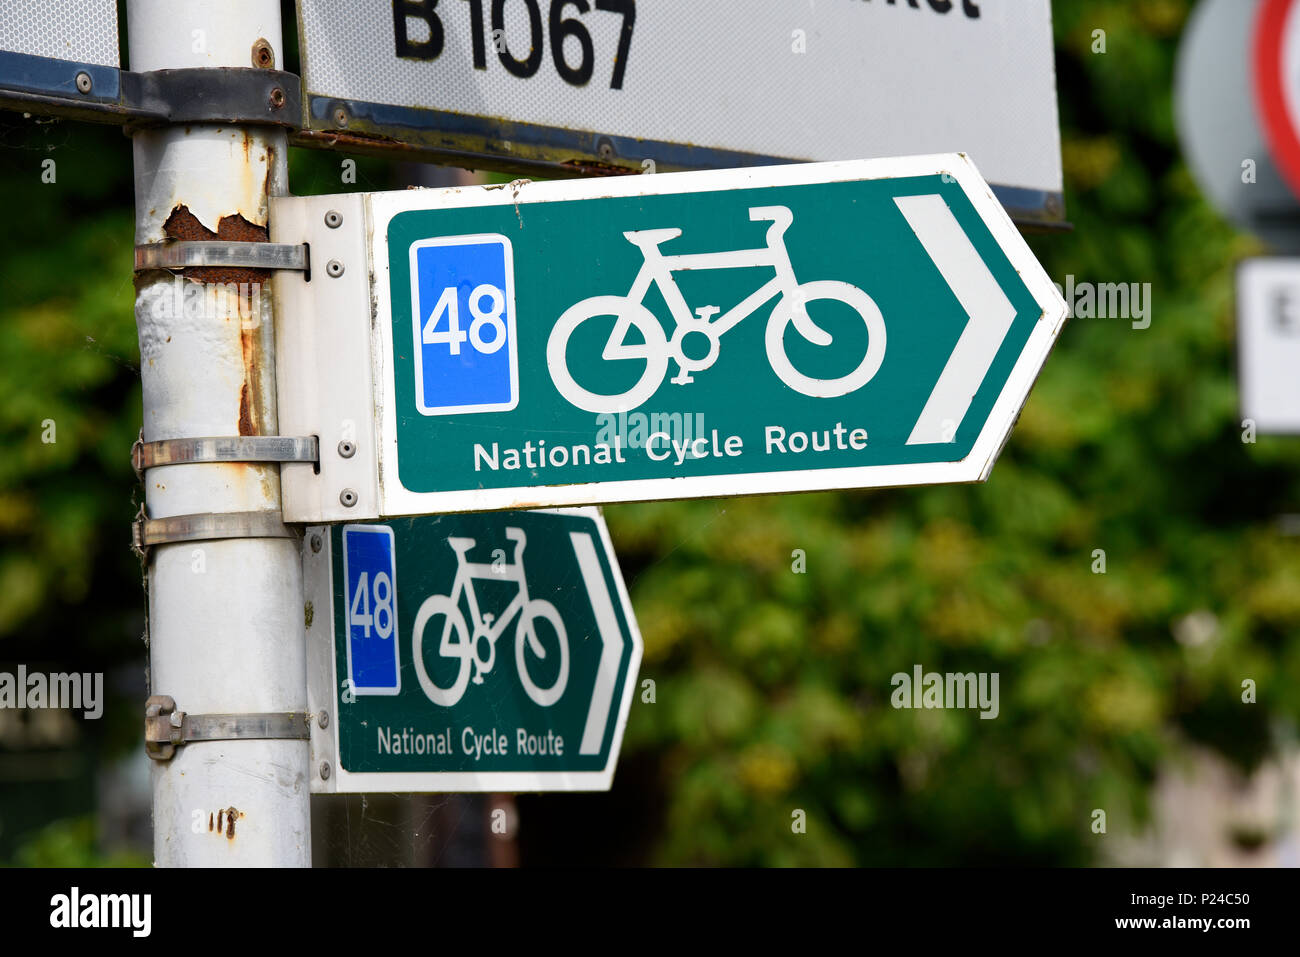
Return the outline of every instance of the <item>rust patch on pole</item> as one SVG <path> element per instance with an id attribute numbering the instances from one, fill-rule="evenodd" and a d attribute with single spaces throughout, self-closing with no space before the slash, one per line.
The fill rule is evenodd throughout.
<path id="1" fill-rule="evenodd" d="M 242 242 L 269 242 L 268 228 L 253 224 L 238 213 L 221 217 L 215 232 L 203 225 L 187 206 L 179 203 L 172 211 L 164 225 L 164 233 L 169 239 L 191 241 L 220 240 Z M 238 284 L 243 283 L 264 283 L 270 276 L 270 270 L 245 267 L 203 266 L 186 268 L 181 272 L 185 277 L 206 283 Z"/>
<path id="2" fill-rule="evenodd" d="M 226 839 L 231 840 L 235 839 L 236 826 L 236 819 L 244 817 L 244 813 L 233 806 L 219 810 L 214 814 L 210 811 L 208 821 L 208 830 L 219 835 L 224 832 Z"/>
<path id="3" fill-rule="evenodd" d="M 220 219 L 215 232 L 207 227 L 183 204 L 177 204 L 164 223 L 164 233 L 169 239 L 187 241 L 218 240 L 241 242 L 269 242 L 268 228 L 251 223 L 240 214 L 226 215 Z M 240 340 L 244 378 L 241 388 L 238 427 L 239 435 L 258 435 L 261 431 L 258 424 L 264 415 L 257 397 L 262 394 L 263 367 L 259 359 L 260 351 L 254 337 L 261 316 L 250 316 L 251 321 L 240 323 Z M 202 283 L 232 286 L 238 289 L 257 290 L 258 294 L 250 299 L 248 305 L 250 309 L 260 300 L 260 291 L 270 277 L 270 270 L 245 267 L 205 266 L 182 269 L 184 278 Z M 245 304 L 240 301 L 241 315 Z"/>
<path id="4" fill-rule="evenodd" d="M 238 435 L 256 435 L 259 431 L 254 422 L 253 410 L 255 405 L 255 395 L 251 387 L 249 377 L 256 367 L 255 354 L 248 329 L 241 329 L 241 347 L 245 372 L 245 378 L 241 386 L 238 426 Z"/>

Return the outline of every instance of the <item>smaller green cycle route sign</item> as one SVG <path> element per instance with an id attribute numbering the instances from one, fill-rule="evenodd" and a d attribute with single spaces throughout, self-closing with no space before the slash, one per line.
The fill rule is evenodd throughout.
<path id="1" fill-rule="evenodd" d="M 596 509 L 457 515 L 309 528 L 302 558 L 309 601 L 309 689 L 313 713 L 332 716 L 312 731 L 318 769 L 312 786 L 319 791 L 475 791 L 602 790 L 610 787 L 642 652 L 641 640 L 603 520 Z"/>

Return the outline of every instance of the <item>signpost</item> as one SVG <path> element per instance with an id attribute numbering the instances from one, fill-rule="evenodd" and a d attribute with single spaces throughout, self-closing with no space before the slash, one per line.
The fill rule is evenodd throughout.
<path id="1" fill-rule="evenodd" d="M 490 187 L 273 200 L 273 239 L 312 246 L 312 276 L 279 275 L 281 425 L 322 439 L 320 467 L 287 465 L 283 468 L 286 517 L 308 522 L 589 503 L 985 480 L 1065 319 L 1065 304 L 971 163 L 955 155 Z"/>
<path id="2" fill-rule="evenodd" d="M 1300 332 L 1300 258 L 1260 257 L 1242 261 L 1237 270 L 1237 326 L 1241 417 L 1253 421 L 1259 433 L 1300 434 Z"/>
<path id="3" fill-rule="evenodd" d="M 350 524 L 308 528 L 302 563 L 309 607 L 308 658 L 310 712 L 330 716 L 312 729 L 315 791 L 433 791 L 605 790 L 610 787 L 642 651 L 641 640 L 603 519 L 596 509 L 408 519 L 382 524 Z"/>
<path id="4" fill-rule="evenodd" d="M 1014 218 L 1059 221 L 1064 214 L 1049 0 L 903 3 L 793 0 L 462 0 L 340 4 L 327 0 L 299 0 L 306 142 L 377 151 L 416 149 L 462 165 L 566 176 L 602 170 L 660 171 L 968 151 Z"/>

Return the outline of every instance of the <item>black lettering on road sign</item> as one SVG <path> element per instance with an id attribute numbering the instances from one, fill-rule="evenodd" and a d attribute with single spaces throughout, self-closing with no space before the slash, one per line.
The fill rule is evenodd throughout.
<path id="1" fill-rule="evenodd" d="M 395 51 L 397 57 L 424 60 L 435 60 L 442 52 L 444 45 L 444 31 L 440 20 L 435 12 L 438 0 L 393 0 Z M 408 32 L 408 21 L 412 19 L 423 20 L 429 31 L 429 37 L 421 41 L 412 41 Z"/>
<path id="2" fill-rule="evenodd" d="M 526 79 L 536 76 L 542 64 L 549 34 L 551 57 L 557 74 L 569 85 L 583 87 L 589 83 L 594 73 L 597 56 L 591 33 L 581 17 L 592 12 L 593 0 L 551 0 L 544 25 L 542 0 L 521 0 L 527 12 L 529 25 L 529 43 L 526 55 L 519 57 L 506 46 L 504 18 L 506 0 L 491 0 L 489 15 L 492 45 L 502 66 L 515 77 Z M 393 0 L 394 50 L 397 58 L 427 61 L 438 60 L 445 46 L 445 27 L 436 10 L 439 0 Z M 612 59 L 610 89 L 622 89 L 636 20 L 636 0 L 594 0 L 594 10 L 619 14 L 622 18 L 617 48 Z M 487 71 L 488 25 L 485 21 L 485 0 L 462 0 L 469 6 L 469 24 L 473 69 Z M 564 44 L 568 37 L 576 38 L 580 54 L 575 64 L 566 59 Z M 428 38 L 414 38 L 421 22 L 428 28 Z"/>

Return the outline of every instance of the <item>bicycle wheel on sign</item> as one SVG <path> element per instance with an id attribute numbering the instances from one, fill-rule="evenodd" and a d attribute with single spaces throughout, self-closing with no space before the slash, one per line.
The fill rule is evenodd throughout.
<path id="1" fill-rule="evenodd" d="M 434 595 L 425 599 L 416 616 L 413 631 L 413 661 L 421 688 L 433 703 L 446 707 L 454 706 L 462 697 L 469 681 L 474 654 L 465 619 L 456 602 L 446 595 Z M 430 676 L 425 662 L 423 644 L 426 629 L 432 623 L 436 629 L 441 621 L 441 636 L 437 649 L 440 659 L 460 659 L 455 677 L 445 686 L 438 683 Z M 446 670 L 446 665 L 441 661 L 435 671 L 441 676 Z"/>
<path id="2" fill-rule="evenodd" d="M 800 284 L 791 295 L 783 296 L 774 308 L 766 327 L 765 340 L 769 362 L 780 379 L 792 389 L 813 397 L 828 398 L 844 395 L 864 386 L 878 371 L 883 360 L 886 346 L 886 332 L 883 317 L 874 300 L 860 289 L 846 282 L 825 280 Z M 852 372 L 838 378 L 820 379 L 807 376 L 795 369 L 785 351 L 785 334 L 788 325 L 793 322 L 796 331 L 805 339 L 818 345 L 827 346 L 831 344 L 830 336 L 814 324 L 805 311 L 808 303 L 819 299 L 839 301 L 852 308 L 860 317 L 867 329 L 867 348 L 864 357 Z"/>
<path id="3" fill-rule="evenodd" d="M 565 626 L 555 606 L 546 600 L 532 599 L 523 608 L 516 630 L 515 643 L 515 655 L 519 680 L 531 699 L 542 707 L 549 707 L 561 698 L 566 688 L 569 670 L 569 650 Z M 534 679 L 529 667 L 530 657 L 539 663 L 544 662 L 556 669 L 554 680 L 546 687 L 541 687 Z M 537 625 L 539 619 L 547 621 L 549 628 L 539 636 Z M 543 673 L 550 674 L 549 668 Z"/>
<path id="4" fill-rule="evenodd" d="M 667 371 L 669 356 L 668 343 L 660 323 L 643 305 L 621 296 L 596 296 L 581 301 L 568 308 L 560 317 L 550 334 L 547 346 L 547 362 L 553 382 L 561 395 L 575 407 L 597 413 L 630 410 L 644 403 L 659 387 Z M 609 393 L 589 390 L 577 382 L 568 367 L 568 347 L 570 339 L 579 326 L 591 319 L 613 316 L 616 321 L 599 357 L 606 362 L 625 360 L 643 360 L 646 366 L 634 385 L 625 391 Z M 628 326 L 637 328 L 645 343 L 615 342 L 616 335 Z"/>

